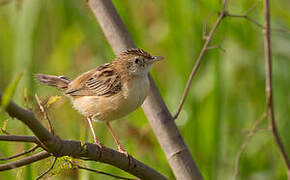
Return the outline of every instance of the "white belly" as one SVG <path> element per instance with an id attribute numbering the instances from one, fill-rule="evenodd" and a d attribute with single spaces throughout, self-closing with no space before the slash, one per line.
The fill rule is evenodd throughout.
<path id="1" fill-rule="evenodd" d="M 121 118 L 127 115 L 142 105 L 148 93 L 150 85 L 147 75 L 146 77 L 138 78 L 134 79 L 123 85 L 121 92 L 115 95 L 109 97 L 91 96 L 87 96 L 78 98 L 73 100 L 74 107 L 82 114 L 85 116 L 93 116 L 95 120 L 106 121 L 110 121 Z"/>

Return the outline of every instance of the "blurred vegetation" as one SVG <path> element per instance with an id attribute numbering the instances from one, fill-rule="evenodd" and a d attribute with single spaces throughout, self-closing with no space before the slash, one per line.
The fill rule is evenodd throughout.
<path id="1" fill-rule="evenodd" d="M 189 148 L 205 179 L 232 179 L 235 159 L 246 134 L 260 115 L 264 112 L 265 104 L 264 84 L 265 79 L 262 30 L 250 22 L 243 19 L 226 18 L 219 27 L 211 45 L 221 45 L 225 52 L 220 49 L 215 49 L 208 51 L 193 83 L 181 115 L 176 122 Z M 34 99 L 35 92 L 45 101 L 51 96 L 60 95 L 54 88 L 39 85 L 34 81 L 33 73 L 45 73 L 75 77 L 81 73 L 113 59 L 113 53 L 91 12 L 83 0 L 13 0 L 0 7 L 0 91 L 2 92 L 20 72 L 24 72 L 13 98 L 16 103 L 39 112 Z M 167 60 L 153 67 L 152 74 L 163 97 L 171 112 L 175 112 L 191 69 L 203 45 L 202 32 L 203 21 L 212 13 L 220 10 L 221 0 L 185 0 L 181 1 L 167 0 L 163 1 L 149 0 L 113 0 L 115 5 L 138 47 L 145 49 L 154 55 L 163 55 Z M 154 168 L 171 179 L 175 179 L 163 153 L 150 128 L 142 109 L 138 110 L 122 120 L 113 122 L 112 125 L 127 151 L 138 159 Z M 290 154 L 290 91 L 290 34 L 284 33 L 272 32 L 273 58 L 274 97 L 277 125 L 288 154 Z M 270 132 L 260 130 L 249 142 L 240 160 L 240 179 L 286 179 L 285 167 Z M 76 112 L 66 98 L 62 98 L 49 108 L 49 116 L 53 123 L 56 134 L 63 138 L 93 141 L 85 119 Z M 33 179 L 46 170 L 53 160 L 49 159 L 29 166 L 0 173 L 0 179 Z M 271 3 L 272 27 L 290 29 L 290 0 L 278 0 Z M 111 179 L 105 176 L 84 171 L 70 170 L 53 176 L 52 179 Z M 5 114 L 1 114 L 0 127 L 4 126 L 7 118 L 7 131 L 12 134 L 32 134 L 23 124 L 10 118 Z M 29 148 L 30 144 L 0 142 L 0 156 L 5 157 Z M 228 11 L 237 14 L 245 13 L 257 1 L 247 0 L 235 0 L 228 3 Z M 106 146 L 116 148 L 112 138 L 103 123 L 95 123 L 97 135 Z M 120 175 L 131 176 L 120 170 L 101 163 L 89 162 L 88 167 Z M 259 22 L 263 23 L 263 2 L 259 2 L 257 8 L 249 15 Z M 208 22 L 208 28 L 212 25 L 218 15 L 211 15 Z M 26 87 L 29 103 L 24 103 L 24 93 Z M 261 126 L 267 127 L 267 119 Z"/>

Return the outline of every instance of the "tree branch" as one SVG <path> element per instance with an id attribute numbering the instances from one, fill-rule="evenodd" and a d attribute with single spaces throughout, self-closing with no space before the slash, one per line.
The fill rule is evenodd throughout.
<path id="1" fill-rule="evenodd" d="M 205 54 L 206 51 L 210 49 L 208 48 L 210 43 L 217 28 L 226 14 L 225 8 L 226 6 L 226 0 L 224 0 L 222 5 L 222 9 L 220 13 L 219 12 L 219 16 L 211 30 L 208 36 L 206 36 L 206 40 L 202 49 L 191 72 L 188 80 L 186 84 L 186 86 L 179 104 L 178 109 L 176 113 L 173 118 L 177 120 L 178 116 L 180 113 L 184 104 L 186 98 L 190 89 L 193 78 L 195 75 L 201 63 L 202 59 Z"/>
<path id="2" fill-rule="evenodd" d="M 177 127 L 154 82 L 151 76 L 149 75 L 151 86 L 149 94 L 146 99 L 142 106 L 145 113 L 158 140 L 168 160 L 170 166 L 176 178 L 184 180 L 191 179 L 202 179 L 202 176 L 195 163 L 188 149 L 185 144 Z M 108 41 L 115 53 L 118 54 L 128 48 L 136 47 L 134 43 L 120 17 L 110 0 L 88 0 L 88 5 L 91 9 L 96 17 Z"/>
<path id="3" fill-rule="evenodd" d="M 235 166 L 234 171 L 233 180 L 236 180 L 238 176 L 239 170 L 239 165 L 241 156 L 245 149 L 247 144 L 250 140 L 255 134 L 256 130 L 257 132 L 258 127 L 263 121 L 267 116 L 266 112 L 265 114 L 264 112 L 258 119 L 255 123 L 251 130 L 250 131 L 245 138 L 241 146 L 236 158 L 235 162 Z"/>
<path id="4" fill-rule="evenodd" d="M 33 158 L 33 160 L 25 158 L 21 160 L 6 164 L 0 165 L 0 170 L 6 170 L 10 169 L 14 167 L 19 167 L 28 163 L 26 162 L 34 162 L 45 158 L 52 155 L 56 157 L 65 156 L 70 156 L 76 158 L 85 158 L 89 160 L 99 161 L 105 163 L 110 164 L 123 170 L 142 179 L 166 179 L 166 178 L 153 169 L 147 166 L 141 162 L 137 160 L 132 157 L 129 158 L 124 154 L 114 150 L 105 147 L 101 149 L 95 144 L 88 143 L 84 143 L 80 141 L 70 140 L 65 140 L 61 139 L 54 135 L 49 132 L 42 125 L 36 118 L 32 112 L 25 110 L 14 103 L 10 102 L 6 108 L 9 115 L 18 119 L 27 125 L 32 131 L 36 135 L 37 139 L 30 136 L 0 136 L 0 140 L 13 141 L 18 141 L 23 140 L 26 142 L 39 142 L 40 146 L 48 152 L 41 152 L 41 158 L 37 159 Z M 0 103 L 2 96 L 0 93 Z M 34 155 L 27 158 L 34 157 L 36 156 Z"/>
<path id="5" fill-rule="evenodd" d="M 255 20 L 251 18 L 247 15 L 243 15 L 231 14 L 230 13 L 226 14 L 227 17 L 238 18 L 243 18 L 251 22 L 257 26 L 264 29 L 265 28 L 264 25 L 263 25 Z"/>
<path id="6" fill-rule="evenodd" d="M 5 141 L 20 142 L 28 142 L 38 144 L 40 144 L 38 140 L 33 136 L 26 136 L 10 135 L 0 135 L 0 141 Z M 1 98 L 1 94 L 0 96 Z"/>
<path id="7" fill-rule="evenodd" d="M 31 156 L 23 158 L 24 159 L 16 160 L 16 161 L 4 164 L 0 164 L 0 171 L 3 171 L 12 169 L 27 165 L 46 158 L 51 156 L 52 155 L 45 151 L 41 151 L 43 152 L 40 152 Z"/>
<path id="8" fill-rule="evenodd" d="M 41 112 L 43 115 L 44 119 L 48 122 L 49 128 L 49 133 L 50 131 L 53 135 L 54 133 L 54 132 L 52 124 L 47 114 L 45 107 L 43 106 L 41 101 L 37 94 L 35 94 L 35 98 L 37 102 Z"/>
<path id="9" fill-rule="evenodd" d="M 247 20 L 255 25 L 260 28 L 265 29 L 265 26 L 254 19 L 248 16 L 249 11 L 248 13 L 247 11 L 247 13 L 242 15 L 236 14 L 227 13 L 225 16 L 227 17 L 236 18 L 242 18 Z M 277 32 L 283 33 L 290 34 L 290 30 L 285 29 L 281 28 L 271 28 L 272 31 Z M 255 8 L 257 6 L 254 6 L 251 8 Z"/>
<path id="10" fill-rule="evenodd" d="M 0 161 L 5 161 L 13 159 L 21 156 L 32 152 L 34 151 L 38 148 L 40 147 L 37 145 L 32 148 L 28 150 L 14 155 L 6 158 L 0 158 Z"/>
<path id="11" fill-rule="evenodd" d="M 38 180 L 45 176 L 47 174 L 53 169 L 55 164 L 57 160 L 57 157 L 54 157 L 54 159 L 49 169 L 48 169 L 43 173 L 36 178 L 36 180 Z"/>
<path id="12" fill-rule="evenodd" d="M 290 179 L 290 161 L 282 141 L 279 135 L 276 125 L 274 111 L 273 95 L 272 76 L 272 64 L 271 43 L 271 39 L 270 18 L 270 4 L 269 0 L 265 0 L 264 5 L 265 26 L 264 35 L 264 42 L 265 62 L 266 82 L 266 101 L 267 115 L 269 119 L 269 122 L 274 139 L 281 154 L 283 160 L 286 166 L 288 175 L 288 179 Z"/>

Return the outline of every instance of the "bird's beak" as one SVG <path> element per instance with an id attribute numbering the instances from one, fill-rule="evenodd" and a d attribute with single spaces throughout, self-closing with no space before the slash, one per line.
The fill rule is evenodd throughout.
<path id="1" fill-rule="evenodd" d="M 149 61 L 152 63 L 158 61 L 160 61 L 164 59 L 164 57 L 160 56 L 155 56 Z"/>

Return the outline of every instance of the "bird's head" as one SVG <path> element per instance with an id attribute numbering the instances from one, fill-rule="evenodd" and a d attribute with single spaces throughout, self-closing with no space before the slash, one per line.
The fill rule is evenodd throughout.
<path id="1" fill-rule="evenodd" d="M 150 54 L 143 50 L 141 49 L 135 48 L 133 49 L 129 49 L 123 52 L 117 57 L 116 62 L 118 62 L 118 64 L 122 64 L 123 67 L 122 68 L 132 75 L 146 75 L 148 74 L 153 63 L 164 59 L 163 57 L 159 56 L 151 56 Z"/>

